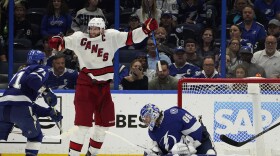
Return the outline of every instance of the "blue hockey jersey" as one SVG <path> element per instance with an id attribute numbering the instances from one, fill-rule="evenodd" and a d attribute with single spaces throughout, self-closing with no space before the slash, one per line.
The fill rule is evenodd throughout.
<path id="1" fill-rule="evenodd" d="M 194 65 L 187 62 L 186 63 L 182 68 L 180 68 L 176 67 L 175 63 L 173 63 L 173 64 L 169 66 L 169 75 L 170 75 L 177 78 L 177 79 L 186 78 L 192 77 L 200 74 L 200 68 Z"/>
<path id="2" fill-rule="evenodd" d="M 30 65 L 17 72 L 13 77 L 9 83 L 8 87 L 4 92 L 3 97 L 0 98 L 0 105 L 32 105 L 32 102 L 36 101 L 37 97 L 41 94 L 40 89 L 45 83 L 49 75 L 49 73 L 47 67 L 39 65 Z"/>
<path id="3" fill-rule="evenodd" d="M 78 76 L 78 72 L 74 70 L 65 68 L 65 70 L 63 74 L 61 75 L 55 75 L 53 69 L 54 68 L 50 68 L 49 71 L 50 72 L 49 77 L 46 83 L 47 83 L 47 86 L 52 89 L 74 89 L 75 87 Z"/>
<path id="4" fill-rule="evenodd" d="M 197 121 L 195 117 L 185 110 L 178 107 L 173 107 L 169 109 L 168 109 L 163 112 L 163 118 L 161 123 L 159 126 L 155 126 L 153 130 L 151 132 L 149 129 L 149 135 L 152 140 L 157 142 L 157 143 L 163 154 L 167 154 L 172 148 L 174 144 L 175 144 L 181 140 L 182 135 L 187 135 L 191 136 L 194 140 L 201 142 L 202 138 L 202 127 L 201 122 Z"/>

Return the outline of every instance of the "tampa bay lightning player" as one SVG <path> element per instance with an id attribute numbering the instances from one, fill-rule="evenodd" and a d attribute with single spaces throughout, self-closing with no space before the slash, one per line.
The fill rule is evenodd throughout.
<path id="1" fill-rule="evenodd" d="M 140 115 L 142 120 L 149 128 L 149 135 L 153 142 L 153 144 L 150 150 L 145 151 L 145 155 L 151 156 L 171 154 L 174 155 L 182 155 L 201 154 L 216 155 L 216 153 L 208 132 L 207 133 L 206 127 L 187 111 L 178 107 L 173 107 L 168 109 L 164 111 L 160 111 L 160 110 L 156 105 L 152 104 L 147 104 L 140 110 Z"/>
<path id="2" fill-rule="evenodd" d="M 28 54 L 27 61 L 27 66 L 16 73 L 11 80 L 7 88 L 4 92 L 3 97 L 0 98 L 0 140 L 7 140 L 10 133 L 15 125 L 22 131 L 22 135 L 26 137 L 27 141 L 25 150 L 26 156 L 37 156 L 42 140 L 43 136 L 39 122 L 38 117 L 43 117 L 50 116 L 52 120 L 56 122 L 61 121 L 62 117 L 61 113 L 52 108 L 57 104 L 57 97 L 51 90 L 44 86 L 49 74 L 47 67 L 43 66 L 43 61 L 45 57 L 44 53 L 38 50 L 30 50 Z M 49 108 L 42 107 L 36 104 L 35 102 L 39 95 L 42 95 L 45 101 L 49 106 Z"/>

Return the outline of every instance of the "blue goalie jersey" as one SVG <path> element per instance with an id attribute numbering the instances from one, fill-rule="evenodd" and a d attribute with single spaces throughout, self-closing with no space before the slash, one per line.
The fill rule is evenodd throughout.
<path id="1" fill-rule="evenodd" d="M 163 153 L 163 154 L 167 154 L 172 148 L 174 144 L 180 142 L 182 135 L 187 135 L 191 136 L 194 140 L 201 142 L 202 138 L 202 127 L 200 122 L 196 120 L 196 118 L 190 114 L 190 113 L 185 110 L 178 107 L 173 107 L 169 109 L 168 109 L 163 112 L 163 119 L 160 125 L 159 126 L 155 126 L 153 130 L 151 132 L 149 129 L 149 135 L 152 140 L 157 142 L 159 147 Z"/>
<path id="2" fill-rule="evenodd" d="M 30 65 L 17 72 L 13 77 L 10 82 L 7 89 L 4 92 L 3 96 L 5 96 L 0 99 L 0 105 L 32 105 L 32 102 L 36 101 L 37 97 L 41 94 L 40 89 L 45 83 L 49 75 L 49 73 L 47 67 L 39 65 Z"/>

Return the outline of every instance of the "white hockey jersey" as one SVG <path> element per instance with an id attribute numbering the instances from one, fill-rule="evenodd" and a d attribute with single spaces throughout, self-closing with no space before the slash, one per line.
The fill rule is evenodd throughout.
<path id="1" fill-rule="evenodd" d="M 104 34 L 94 38 L 89 38 L 89 34 L 80 32 L 80 31 L 76 32 L 70 36 L 64 37 L 65 43 L 65 48 L 73 50 L 78 57 L 80 68 L 81 69 L 85 68 L 89 69 L 91 73 L 95 76 L 96 80 L 101 81 L 105 81 L 113 79 L 113 63 L 112 61 L 114 57 L 115 52 L 120 48 L 126 46 L 126 42 L 128 37 L 128 32 L 120 32 L 114 29 L 107 29 Z M 141 27 L 132 31 L 132 37 L 133 43 L 139 43 L 147 37 L 147 36 L 143 31 Z"/>

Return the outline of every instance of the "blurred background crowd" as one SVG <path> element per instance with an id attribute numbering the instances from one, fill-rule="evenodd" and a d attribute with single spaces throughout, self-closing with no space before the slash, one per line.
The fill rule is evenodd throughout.
<path id="1" fill-rule="evenodd" d="M 182 78 L 220 78 L 221 30 L 221 0 L 120 0 L 120 31 L 129 31 L 142 26 L 143 22 L 150 16 L 156 19 L 159 24 L 159 28 L 154 33 L 156 40 L 156 45 L 151 37 L 140 43 L 125 47 L 119 50 L 119 89 L 128 90 L 176 90 L 178 80 Z M 75 52 L 68 49 L 57 51 L 50 48 L 47 41 L 54 35 L 67 36 L 78 30 L 88 34 L 87 24 L 92 17 L 101 17 L 105 19 L 107 29 L 114 29 L 114 0 L 14 0 L 14 30 L 8 30 L 8 0 L 1 0 L 0 33 L 0 88 L 6 88 L 8 81 L 8 31 L 14 31 L 14 73 L 25 64 L 27 54 L 30 49 L 38 49 L 46 53 L 45 65 L 49 66 L 51 74 L 47 84 L 54 89 L 75 89 L 76 80 L 79 72 L 79 63 Z M 226 78 L 242 78 L 249 77 L 280 78 L 280 0 L 227 0 L 226 24 Z M 157 65 L 159 57 L 162 68 L 160 72 Z"/>

